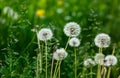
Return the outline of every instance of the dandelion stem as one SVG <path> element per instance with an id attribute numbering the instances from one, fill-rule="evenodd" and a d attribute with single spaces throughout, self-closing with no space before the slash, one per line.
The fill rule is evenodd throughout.
<path id="1" fill-rule="evenodd" d="M 107 78 L 110 78 L 111 68 L 110 66 L 108 69 L 108 71 Z"/>
<path id="2" fill-rule="evenodd" d="M 41 58 L 39 60 L 40 64 L 40 73 L 42 73 L 42 53 L 40 53 L 39 57 Z"/>
<path id="3" fill-rule="evenodd" d="M 57 67 L 59 63 L 59 61 L 57 61 L 54 72 L 53 78 L 55 78 L 56 70 L 57 72 Z"/>
<path id="4" fill-rule="evenodd" d="M 46 78 L 47 78 L 47 41 L 45 41 L 45 47 L 46 59 Z"/>
<path id="5" fill-rule="evenodd" d="M 52 60 L 51 71 L 50 78 L 52 78 L 53 67 L 54 61 L 54 56 L 53 58 L 54 54 L 54 51 L 53 53 Z"/>
<path id="6" fill-rule="evenodd" d="M 38 78 L 38 53 L 37 55 L 37 61 L 36 72 L 36 78 Z"/>
<path id="7" fill-rule="evenodd" d="M 65 51 L 67 49 L 70 38 L 71 37 L 69 37 L 65 47 Z"/>
<path id="8" fill-rule="evenodd" d="M 82 77 L 80 78 L 84 78 L 84 76 L 86 68 L 84 66 L 82 72 Z"/>
<path id="9" fill-rule="evenodd" d="M 115 47 L 113 47 L 112 55 L 114 55 L 115 51 Z"/>
<path id="10" fill-rule="evenodd" d="M 105 67 L 104 68 L 103 78 L 106 78 L 106 73 L 107 71 Z"/>
<path id="11" fill-rule="evenodd" d="M 99 63 L 98 66 L 97 78 L 101 78 L 101 76 L 100 71 L 101 67 Z"/>
<path id="12" fill-rule="evenodd" d="M 59 73 L 59 78 L 60 78 L 60 68 L 61 62 L 60 60 L 59 67 L 59 71 L 58 69 Z"/>
<path id="13" fill-rule="evenodd" d="M 55 78 L 56 78 L 58 72 L 59 74 L 58 73 L 59 78 L 60 78 L 60 70 L 61 60 L 59 60 L 58 67 L 56 71 Z"/>
<path id="14" fill-rule="evenodd" d="M 12 70 L 12 52 L 11 50 L 9 57 L 10 55 L 10 73 L 11 75 L 10 76 L 12 77 L 12 72 L 11 74 Z"/>
<path id="15" fill-rule="evenodd" d="M 101 66 L 102 65 L 98 64 L 98 69 L 97 74 L 97 78 L 101 78 Z M 99 53 L 102 53 L 102 48 L 99 48 Z"/>
<path id="16" fill-rule="evenodd" d="M 36 30 L 35 28 L 37 37 L 38 49 L 37 56 L 37 61 L 36 74 L 36 78 L 39 78 L 38 73 L 38 61 L 40 62 L 40 72 L 42 72 L 42 59 L 41 58 L 42 58 L 41 54 L 42 54 L 40 51 L 40 42 L 38 38 L 38 34 L 37 29 Z M 40 56 L 40 59 L 39 61 L 38 59 L 39 59 Z"/>
<path id="17" fill-rule="evenodd" d="M 77 77 L 77 71 L 76 60 L 76 48 L 74 46 L 74 53 L 75 59 L 74 57 L 75 61 L 74 63 L 75 67 L 75 71 L 74 69 L 75 74 L 75 78 Z"/>
<path id="18" fill-rule="evenodd" d="M 90 72 L 91 72 L 90 75 L 91 73 L 91 78 L 92 78 L 92 67 L 91 65 Z"/>

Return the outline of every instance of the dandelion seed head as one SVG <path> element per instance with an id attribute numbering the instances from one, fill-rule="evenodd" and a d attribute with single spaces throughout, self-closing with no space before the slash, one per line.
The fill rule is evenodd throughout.
<path id="1" fill-rule="evenodd" d="M 96 46 L 101 47 L 99 48 L 104 48 L 109 47 L 110 43 L 110 39 L 109 35 L 102 33 L 100 34 L 99 34 L 95 37 L 94 41 Z"/>
<path id="2" fill-rule="evenodd" d="M 108 66 L 113 66 L 117 64 L 117 58 L 113 55 L 109 55 L 105 57 L 105 64 L 103 65 Z"/>
<path id="3" fill-rule="evenodd" d="M 88 58 L 90 59 L 86 59 L 84 62 L 84 66 L 87 67 L 95 66 L 95 63 L 92 59 Z"/>
<path id="4" fill-rule="evenodd" d="M 56 52 L 55 51 L 53 56 L 55 60 L 62 60 L 67 57 L 68 53 L 66 52 L 64 48 L 59 48 L 61 49 L 57 49 Z"/>
<path id="5" fill-rule="evenodd" d="M 69 41 L 69 45 L 72 47 L 78 47 L 80 44 L 80 40 L 79 39 L 74 37 L 75 38 L 71 38 Z"/>
<path id="6" fill-rule="evenodd" d="M 67 23 L 64 28 L 64 32 L 66 35 L 67 36 L 71 37 L 75 37 L 79 35 L 81 30 L 80 26 L 76 23 L 74 22 L 69 22 L 71 23 Z"/>
<path id="7" fill-rule="evenodd" d="M 8 12 L 11 8 L 7 6 L 5 8 L 4 6 L 3 13 L 5 14 L 9 13 Z"/>
<path id="8" fill-rule="evenodd" d="M 51 30 L 52 29 L 46 28 L 41 29 L 38 33 L 38 39 L 42 41 L 49 40 L 52 38 L 53 34 Z"/>
<path id="9" fill-rule="evenodd" d="M 102 65 L 104 64 L 104 56 L 105 58 L 104 54 L 100 53 L 97 53 L 94 58 L 96 63 Z"/>

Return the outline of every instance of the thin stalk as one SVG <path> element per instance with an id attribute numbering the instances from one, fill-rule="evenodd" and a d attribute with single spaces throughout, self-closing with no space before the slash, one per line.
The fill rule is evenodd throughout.
<path id="1" fill-rule="evenodd" d="M 115 51 L 115 47 L 113 47 L 112 55 L 114 55 Z"/>
<path id="2" fill-rule="evenodd" d="M 70 38 L 71 37 L 69 37 L 65 47 L 65 51 L 67 49 Z"/>
<path id="3" fill-rule="evenodd" d="M 110 78 L 111 68 L 110 66 L 108 69 L 108 71 L 107 78 Z"/>
<path id="4" fill-rule="evenodd" d="M 74 61 L 75 69 L 74 70 L 75 74 L 75 78 L 77 78 L 77 71 L 76 60 L 76 48 L 74 46 L 74 53 L 75 59 L 74 57 L 75 63 Z"/>
<path id="5" fill-rule="evenodd" d="M 47 41 L 45 41 L 45 47 L 46 59 L 46 78 L 47 78 L 47 63 L 48 65 L 47 60 Z"/>
<path id="6" fill-rule="evenodd" d="M 90 77 L 92 78 L 92 67 L 91 65 L 90 71 L 91 73 L 90 72 Z"/>
<path id="7" fill-rule="evenodd" d="M 59 78 L 60 78 L 60 66 L 61 62 L 60 60 L 59 67 L 59 71 L 58 69 L 59 73 Z"/>
<path id="8" fill-rule="evenodd" d="M 102 66 L 101 71 L 101 76 L 103 76 L 104 72 L 104 66 Z"/>
<path id="9" fill-rule="evenodd" d="M 42 55 L 41 51 L 39 55 L 40 59 L 39 58 L 40 65 L 40 73 L 42 73 Z"/>
<path id="10" fill-rule="evenodd" d="M 54 72 L 53 78 L 55 78 L 56 70 L 57 72 L 57 67 L 59 63 L 59 61 L 57 61 Z"/>
<path id="11" fill-rule="evenodd" d="M 103 78 L 106 78 L 106 71 L 107 73 L 106 67 L 104 67 L 104 71 Z"/>
<path id="12" fill-rule="evenodd" d="M 36 31 L 37 38 L 38 48 L 37 57 L 37 61 L 36 74 L 36 78 L 39 78 L 38 71 L 39 66 L 38 68 L 39 63 L 38 65 L 39 58 L 40 56 L 40 68 L 40 72 L 42 72 L 42 68 L 41 65 L 42 67 L 41 58 L 40 46 L 40 42 L 38 38 L 38 34 L 37 29 L 35 29 Z M 40 55 L 39 56 L 39 54 L 40 54 Z"/>
<path id="13" fill-rule="evenodd" d="M 86 68 L 84 67 L 83 66 L 82 77 L 80 78 L 84 78 Z"/>
<path id="14" fill-rule="evenodd" d="M 53 51 L 52 62 L 51 69 L 50 78 L 52 78 L 53 67 L 54 61 L 54 56 L 53 58 L 54 54 L 54 53 Z"/>
<path id="15" fill-rule="evenodd" d="M 98 65 L 98 69 L 97 74 L 97 78 L 101 78 L 101 67 L 99 63 Z M 102 48 L 99 48 L 99 53 L 102 53 Z"/>
<path id="16" fill-rule="evenodd" d="M 58 67 L 56 71 L 55 78 L 56 78 L 56 77 L 59 72 L 59 78 L 60 76 L 60 70 L 61 60 L 59 60 Z"/>
<path id="17" fill-rule="evenodd" d="M 12 52 L 10 52 L 10 75 L 12 78 Z"/>
<path id="18" fill-rule="evenodd" d="M 38 76 L 38 54 L 37 57 L 37 61 L 36 72 L 36 78 L 40 78 Z"/>
<path id="19" fill-rule="evenodd" d="M 101 67 L 99 63 L 98 65 L 98 69 L 97 74 L 97 78 L 101 78 L 101 73 L 100 75 Z"/>

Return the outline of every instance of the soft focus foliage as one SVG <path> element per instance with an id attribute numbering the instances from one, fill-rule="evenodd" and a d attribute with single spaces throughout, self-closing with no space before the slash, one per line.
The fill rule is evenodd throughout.
<path id="1" fill-rule="evenodd" d="M 120 74 L 120 20 L 120 0 L 0 0 L 0 54 L 0 74 L 1 78 L 35 78 L 37 49 L 38 49 L 36 33 L 31 31 L 31 30 L 35 28 L 36 24 L 39 31 L 42 28 L 48 28 L 52 29 L 54 36 L 49 42 L 48 40 L 48 55 L 49 53 L 48 59 L 49 65 L 48 63 L 48 68 L 52 67 L 51 66 L 52 53 L 56 48 L 65 47 L 66 42 L 67 44 L 68 37 L 64 34 L 63 29 L 66 24 L 66 23 L 74 21 L 80 25 L 82 30 L 78 38 L 81 40 L 80 45 L 77 49 L 77 56 L 78 76 L 80 76 L 82 72 L 81 72 L 84 65 L 83 66 L 83 61 L 88 58 L 94 58 L 94 54 L 98 53 L 98 48 L 95 46 L 94 41 L 95 36 L 100 33 L 106 33 L 110 35 L 111 39 L 111 43 L 110 47 L 103 50 L 104 55 L 111 54 L 112 54 L 112 49 L 114 42 L 116 46 L 115 56 L 118 58 L 118 62 L 116 66 L 112 68 L 111 78 L 117 78 Z M 68 46 L 67 50 L 68 54 L 68 56 L 63 61 L 61 65 L 61 78 L 73 78 L 74 76 L 73 70 L 74 66 L 73 67 L 74 59 L 73 61 L 74 56 L 72 47 Z M 12 16 L 8 13 L 4 13 L 4 8 L 6 7 L 10 7 L 14 13 Z M 44 54 L 44 42 L 40 41 L 43 54 Z M 38 74 L 43 78 L 44 78 L 45 73 L 45 69 L 43 69 L 43 74 Z M 96 70 L 93 70 L 93 78 L 96 78 Z M 43 68 L 45 68 L 45 62 L 45 57 L 43 57 Z M 89 69 L 85 71 L 87 72 L 91 71 Z M 89 74 L 86 74 L 87 78 L 89 77 Z M 97 68 L 97 65 L 93 67 Z"/>

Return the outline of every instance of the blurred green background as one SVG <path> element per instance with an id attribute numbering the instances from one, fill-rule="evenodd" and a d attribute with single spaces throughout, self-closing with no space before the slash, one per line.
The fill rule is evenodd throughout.
<path id="1" fill-rule="evenodd" d="M 90 56 L 91 55 L 95 54 L 97 50 L 95 46 L 93 41 L 95 36 L 99 33 L 106 33 L 110 35 L 111 37 L 111 43 L 110 49 L 106 49 L 105 51 L 107 51 L 105 54 L 109 53 L 110 55 L 112 48 L 112 46 L 115 42 L 117 46 L 116 54 L 118 58 L 120 58 L 120 30 L 120 0 L 0 0 L 0 52 L 1 68 L 3 64 L 3 66 L 7 66 L 8 65 L 5 60 L 10 56 L 7 56 L 8 52 L 12 50 L 14 57 L 13 59 L 19 58 L 17 64 L 16 62 L 15 68 L 17 70 L 13 72 L 18 73 L 16 77 L 14 78 L 19 77 L 20 74 L 24 73 L 23 69 L 20 68 L 23 67 L 29 68 L 28 69 L 26 72 L 28 76 L 32 73 L 33 76 L 29 76 L 29 78 L 34 78 L 32 77 L 36 74 L 34 72 L 34 68 L 32 68 L 32 63 L 34 66 L 34 58 L 36 55 L 37 44 L 35 43 L 37 42 L 36 35 L 35 33 L 31 31 L 34 27 L 36 25 L 40 26 L 38 28 L 48 27 L 52 29 L 53 30 L 55 39 L 52 40 L 53 43 L 57 41 L 57 40 L 61 43 L 57 45 L 63 47 L 66 45 L 64 44 L 67 40 L 67 37 L 65 36 L 63 32 L 63 28 L 65 24 L 72 21 L 76 22 L 81 26 L 82 30 L 81 34 L 79 37 L 81 40 L 81 45 L 82 53 L 81 52 L 81 51 L 78 53 L 84 54 L 83 52 L 86 52 L 85 56 L 91 52 Z M 4 11 L 5 7 L 10 7 L 18 16 L 14 19 L 13 17 L 16 15 L 10 15 L 9 12 L 5 13 Z M 116 75 L 112 74 L 111 78 L 117 78 L 120 72 L 120 65 L 119 63 L 115 70 L 112 71 L 117 73 L 114 74 Z M 0 72 L 5 75 L 6 73 L 4 72 L 10 72 L 8 71 L 2 71 L 6 69 L 1 69 Z M 71 74 L 70 74 L 65 77 L 64 74 L 66 73 L 63 73 L 63 77 L 66 78 L 66 77 L 71 78 Z M 62 70 L 64 71 L 68 71 L 70 66 L 69 65 L 68 69 Z M 17 67 L 18 64 L 22 66 Z M 7 77 L 2 77 L 5 78 L 10 78 L 9 77 L 5 76 Z M 67 61 L 66 60 L 65 64 L 69 62 Z M 54 46 L 51 43 L 50 46 Z M 28 70 L 31 70 L 28 74 Z M 19 72 L 15 72 L 18 70 L 19 70 Z M 30 68 L 29 66 L 31 63 Z M 71 49 L 70 46 L 69 49 Z M 85 57 L 80 57 L 83 58 Z M 120 62 L 119 60 L 117 61 Z M 25 78 L 27 77 L 22 77 Z"/>

